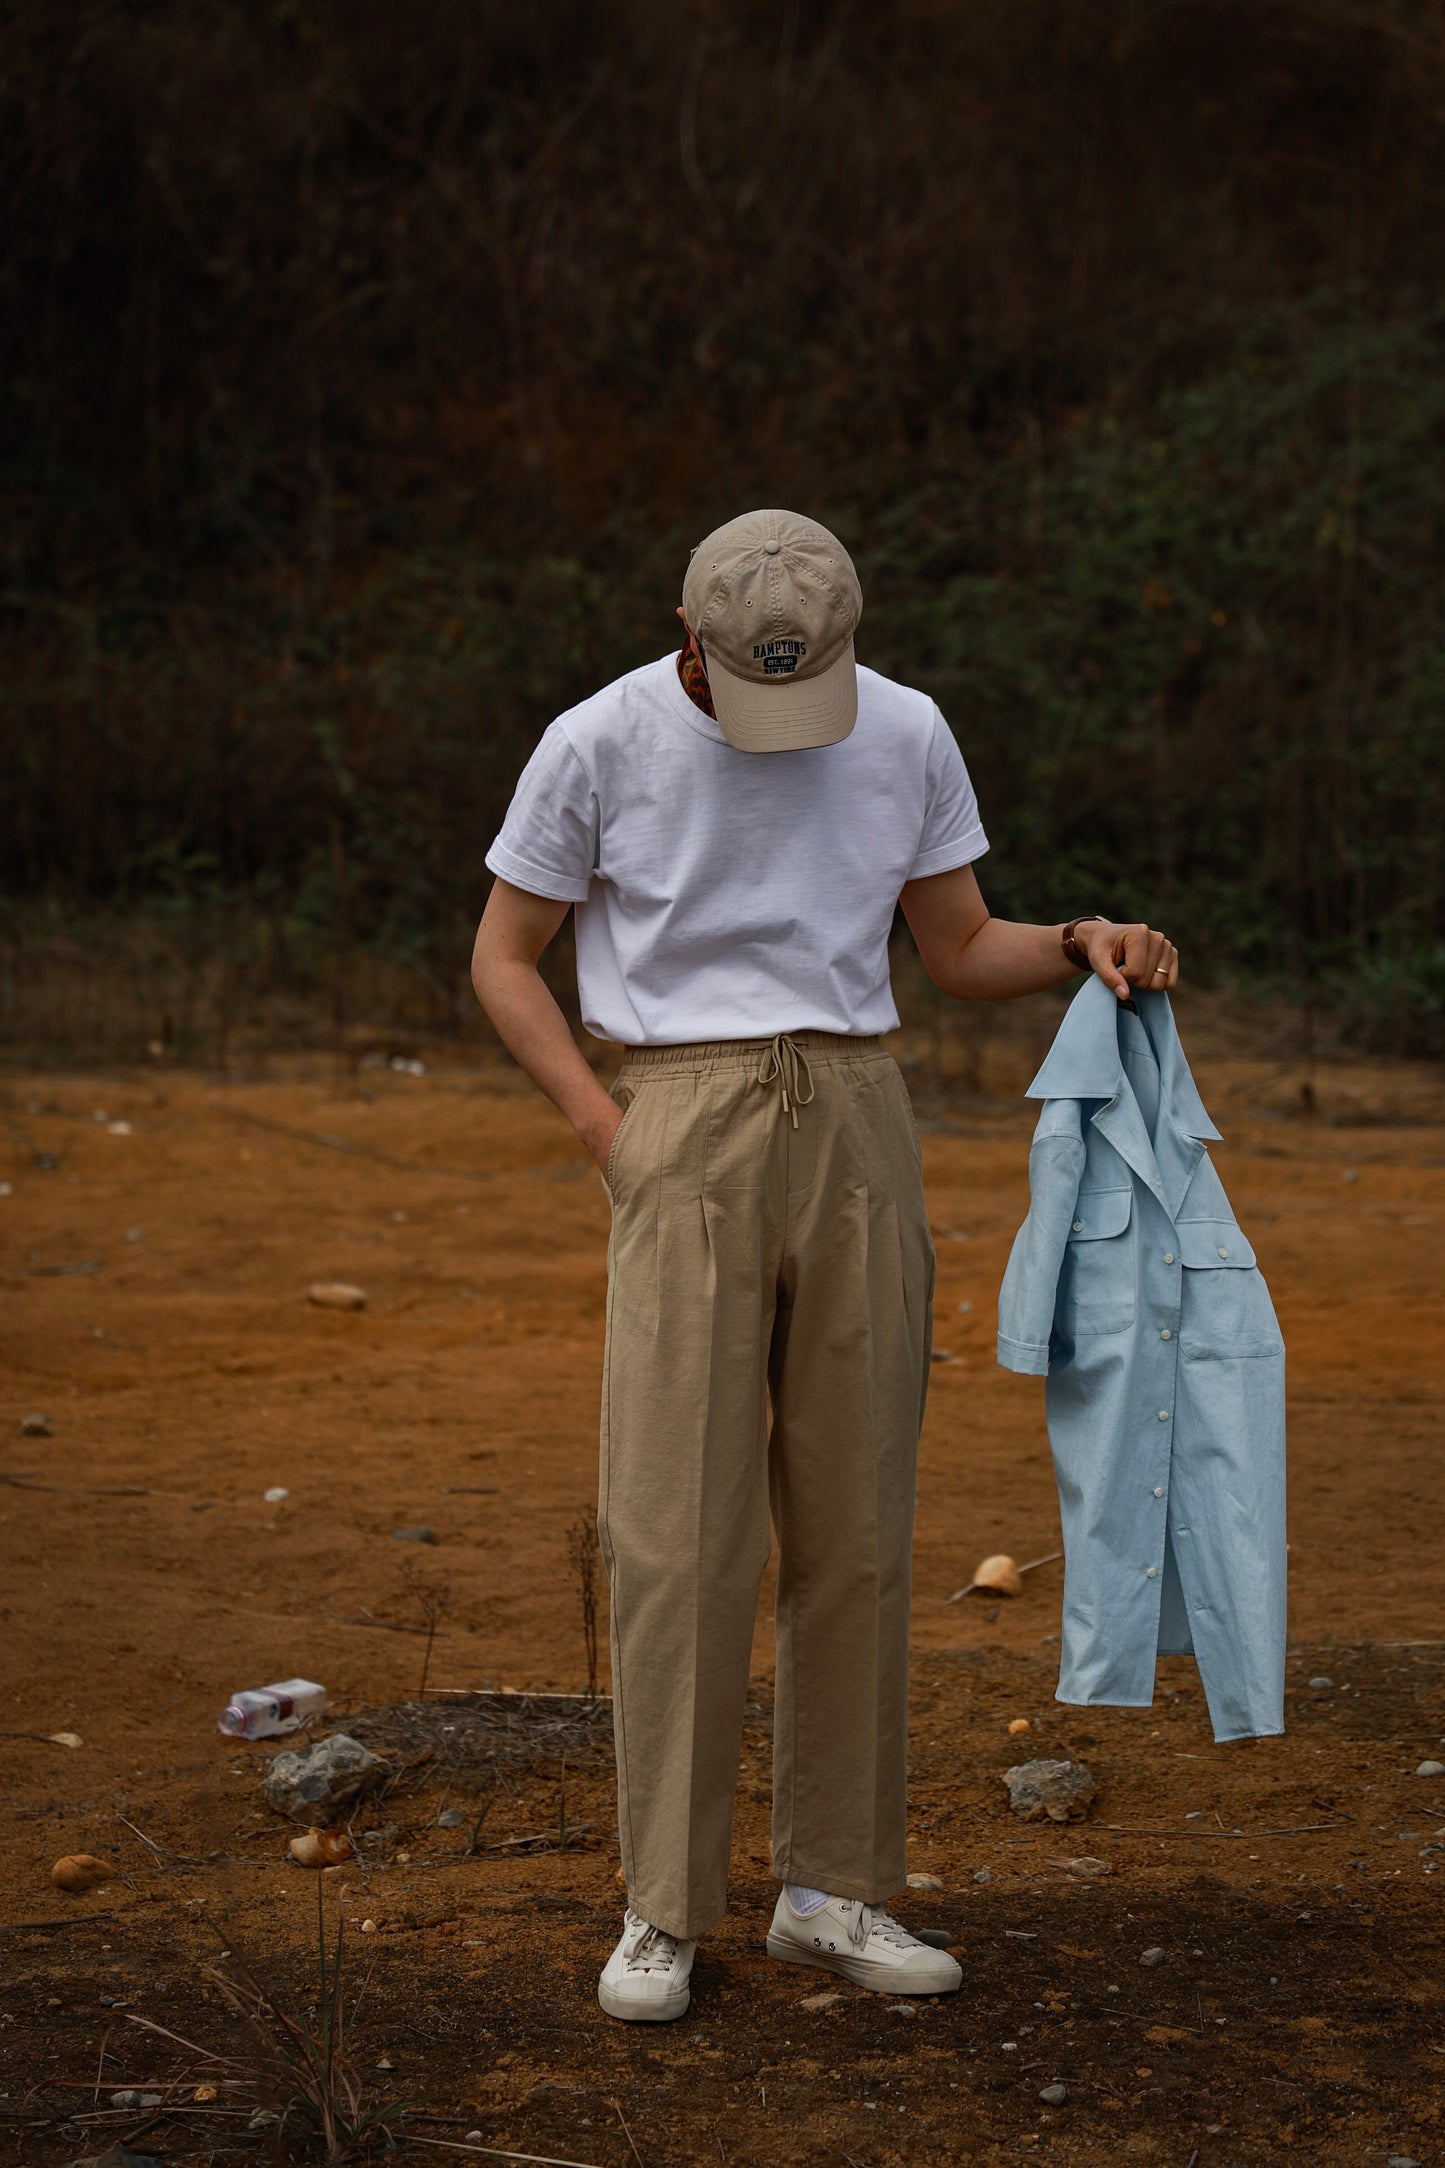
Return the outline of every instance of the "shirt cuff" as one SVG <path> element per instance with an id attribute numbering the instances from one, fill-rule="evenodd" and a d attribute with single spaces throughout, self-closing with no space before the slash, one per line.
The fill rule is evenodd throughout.
<path id="1" fill-rule="evenodd" d="M 997 1339 L 997 1360 L 999 1365 L 1013 1372 L 1031 1375 L 1047 1375 L 1049 1370 L 1049 1344 L 1019 1341 L 1000 1333 Z"/>
<path id="2" fill-rule="evenodd" d="M 935 846 L 919 855 L 912 865 L 906 878 L 910 881 L 952 870 L 974 862 L 988 852 L 989 844 L 981 825 L 976 825 L 967 835 Z"/>
<path id="3" fill-rule="evenodd" d="M 591 883 L 540 866 L 515 854 L 497 841 L 487 853 L 484 862 L 489 870 L 523 891 L 551 900 L 581 903 L 588 899 Z"/>

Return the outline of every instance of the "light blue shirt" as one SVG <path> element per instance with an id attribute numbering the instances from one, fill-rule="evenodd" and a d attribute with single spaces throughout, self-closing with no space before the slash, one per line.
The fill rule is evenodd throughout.
<path id="1" fill-rule="evenodd" d="M 1031 1208 L 1014 1244 L 999 1297 L 998 1362 L 1011 1370 L 1047 1376 L 1046 1403 L 1066 1552 L 1059 1701 L 1149 1706 L 1157 1653 L 1195 1654 L 1217 1741 L 1282 1732 L 1286 1613 L 1284 1345 L 1265 1283 L 1205 1147 L 1217 1138 L 1184 1059 L 1167 995 L 1140 992 L 1128 1008 L 1095 976 L 1077 994 L 1027 1096 L 1044 1100 L 1030 1155 Z"/>

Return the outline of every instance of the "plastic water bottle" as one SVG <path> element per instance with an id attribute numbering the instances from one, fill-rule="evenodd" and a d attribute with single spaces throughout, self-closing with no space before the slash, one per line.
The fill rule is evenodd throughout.
<path id="1" fill-rule="evenodd" d="M 300 1677 L 276 1684 L 236 1692 L 218 1718 L 219 1731 L 234 1738 L 253 1739 L 276 1736 L 295 1731 L 325 1708 L 326 1688 Z"/>

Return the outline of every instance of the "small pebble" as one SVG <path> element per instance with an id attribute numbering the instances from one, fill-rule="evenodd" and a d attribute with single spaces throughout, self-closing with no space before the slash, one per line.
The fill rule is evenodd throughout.
<path id="1" fill-rule="evenodd" d="M 250 2130 L 258 2130 L 271 2127 L 280 2122 L 280 2115 L 275 2111 L 258 2107 L 253 2113 L 246 2127 Z"/>
<path id="2" fill-rule="evenodd" d="M 133 1127 L 130 1122 L 123 1120 L 117 1120 L 106 1123 L 107 1132 L 112 1135 L 129 1137 L 134 1134 Z"/>
<path id="3" fill-rule="evenodd" d="M 412 1543 L 435 1545 L 439 1540 L 430 1528 L 423 1526 L 399 1528 L 393 1531 L 393 1540 Z"/>
<path id="4" fill-rule="evenodd" d="M 901 2002 L 887 2006 L 891 2013 L 910 2019 L 916 2019 L 919 2013 L 915 2005 Z"/>
<path id="5" fill-rule="evenodd" d="M 142 1238 L 142 1230 L 138 1227 L 133 1227 L 126 1230 L 125 1237 L 126 1242 L 132 1244 L 139 1243 Z"/>
<path id="6" fill-rule="evenodd" d="M 288 1488 L 281 1486 L 271 1486 L 263 1492 L 263 1501 L 269 1504 L 275 1504 L 286 1501 L 291 1495 Z"/>
<path id="7" fill-rule="evenodd" d="M 0 1182 L 0 1196 L 9 1196 L 13 1194 L 13 1185 L 8 1181 Z"/>
<path id="8" fill-rule="evenodd" d="M 950 1947 L 955 1938 L 948 1930 L 934 1928 L 924 1928 L 916 1931 L 914 1938 L 928 1947 L 945 1950 Z"/>
<path id="9" fill-rule="evenodd" d="M 1311 1691 L 1322 1692 L 1332 1690 L 1334 1681 L 1329 1677 L 1320 1675 L 1309 1678 L 1308 1685 Z"/>
<path id="10" fill-rule="evenodd" d="M 1008 1723 L 1007 1729 L 1010 1736 L 1018 1736 L 1030 1730 L 1032 1725 L 1027 1717 L 1017 1717 Z"/>
<path id="11" fill-rule="evenodd" d="M 373 1933 L 377 1931 L 377 1924 L 374 1919 L 368 1918 L 361 1921 L 360 1931 L 363 1933 Z"/>
<path id="12" fill-rule="evenodd" d="M 1000 2044 L 1000 2051 L 1004 2053 L 1014 2053 L 1018 2051 L 1018 2043 L 1014 2041 L 1006 2041 Z"/>
<path id="13" fill-rule="evenodd" d="M 972 1879 L 975 1884 L 982 1884 L 990 1882 L 992 1878 L 991 1869 L 985 1864 L 973 1873 Z"/>
<path id="14" fill-rule="evenodd" d="M 364 1290 L 348 1283 L 332 1282 L 328 1283 L 314 1283 L 308 1290 L 307 1300 L 315 1306 L 345 1311 L 360 1311 L 366 1307 L 367 1298 Z"/>
<path id="15" fill-rule="evenodd" d="M 906 1878 L 907 1886 L 912 1889 L 941 1892 L 944 1888 L 944 1883 L 938 1876 L 919 1872 L 910 1874 Z"/>
<path id="16" fill-rule="evenodd" d="M 1432 1778 L 1445 1776 L 1445 1764 L 1437 1760 L 1428 1759 L 1420 1762 L 1417 1766 L 1415 1772 L 1416 1776 L 1420 1778 Z"/>
<path id="17" fill-rule="evenodd" d="M 460 1808 L 452 1807 L 441 1810 L 438 1816 L 438 1826 L 445 1829 L 454 1829 L 463 1825 L 466 1819 L 464 1812 Z"/>
<path id="18" fill-rule="evenodd" d="M 1067 2088 L 1061 2083 L 1054 2082 L 1041 2089 L 1038 2096 L 1042 2102 L 1055 2106 L 1063 2104 L 1067 2098 Z"/>
<path id="19" fill-rule="evenodd" d="M 463 2142 L 468 2143 L 481 2143 L 482 2132 L 478 2129 L 466 2133 Z"/>
<path id="20" fill-rule="evenodd" d="M 1143 1967 L 1156 1967 L 1164 1963 L 1166 1959 L 1166 1951 L 1161 1946 L 1153 1946 L 1142 1953 L 1139 1962 Z"/>
<path id="21" fill-rule="evenodd" d="M 22 1435 L 29 1437 L 49 1437 L 53 1435 L 52 1423 L 48 1415 L 40 1412 L 33 1412 L 21 1418 L 19 1428 Z"/>
<path id="22" fill-rule="evenodd" d="M 834 2006 L 844 1999 L 840 1991 L 818 1993 L 804 1998 L 799 2002 L 799 2008 L 811 2012 L 821 2012 Z"/>
<path id="23" fill-rule="evenodd" d="M 933 1363 L 942 1364 L 952 1363 L 958 1359 L 952 1351 L 935 1347 L 931 1352 L 931 1359 Z"/>
<path id="24" fill-rule="evenodd" d="M 1062 1862 L 1068 1874 L 1082 1880 L 1102 1879 L 1111 1875 L 1113 1871 L 1111 1862 L 1089 1855 L 1084 1855 L 1068 1859 Z"/>
<path id="25" fill-rule="evenodd" d="M 1387 2161 L 1387 2168 L 1420 2168 L 1420 2163 L 1411 2156 L 1405 2155 L 1390 2155 Z"/>

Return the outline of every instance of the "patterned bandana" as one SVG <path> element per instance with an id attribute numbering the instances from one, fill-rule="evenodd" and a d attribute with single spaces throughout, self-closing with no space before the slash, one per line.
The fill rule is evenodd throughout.
<path id="1" fill-rule="evenodd" d="M 707 716 L 716 720 L 715 711 L 704 667 L 692 643 L 690 634 L 685 633 L 683 647 L 677 659 L 677 670 L 682 687 L 691 701 Z"/>

